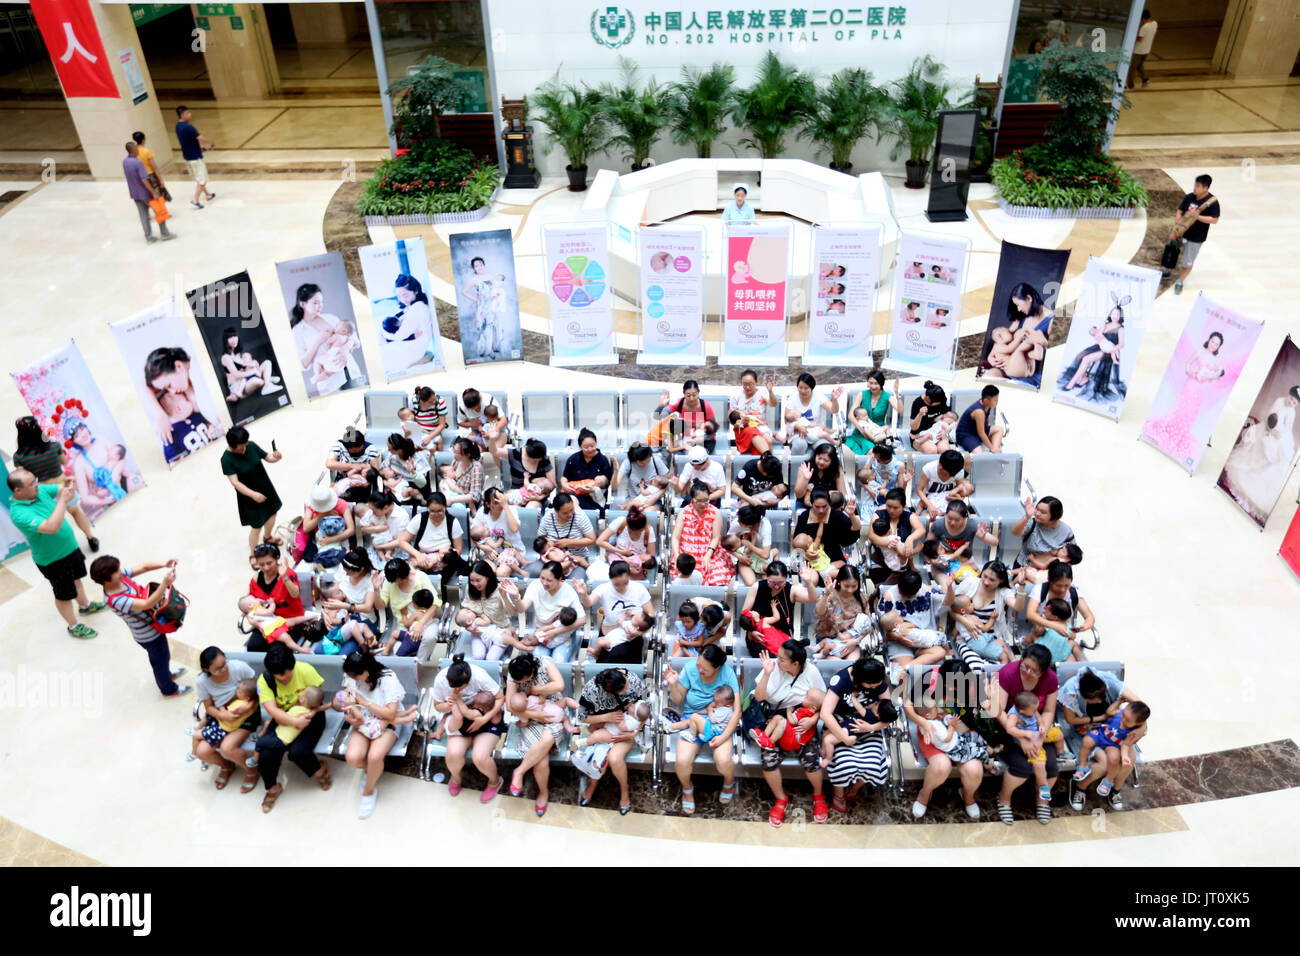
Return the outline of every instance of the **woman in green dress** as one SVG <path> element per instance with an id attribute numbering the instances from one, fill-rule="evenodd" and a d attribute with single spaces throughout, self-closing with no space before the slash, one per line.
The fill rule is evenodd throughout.
<path id="1" fill-rule="evenodd" d="M 856 407 L 850 410 L 848 419 L 846 444 L 856 456 L 864 456 L 870 453 L 875 443 L 869 436 L 873 434 L 879 439 L 886 424 L 890 407 L 901 414 L 900 384 L 896 378 L 893 393 L 885 390 L 886 379 L 883 371 L 875 368 L 867 374 L 866 389 L 861 393 Z M 860 411 L 865 411 L 865 416 L 858 415 Z"/>
<path id="2" fill-rule="evenodd" d="M 272 534 L 277 513 L 281 505 L 281 501 L 263 465 L 263 461 L 274 463 L 281 460 L 281 453 L 274 451 L 268 454 L 255 443 L 251 442 L 247 428 L 238 425 L 226 432 L 228 450 L 221 457 L 222 471 L 236 490 L 240 524 L 249 528 L 249 553 L 258 545 L 259 531 L 263 542 L 280 543 Z"/>

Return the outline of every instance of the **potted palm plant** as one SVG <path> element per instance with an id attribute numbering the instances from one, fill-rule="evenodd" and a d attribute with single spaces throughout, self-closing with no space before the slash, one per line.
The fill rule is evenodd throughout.
<path id="1" fill-rule="evenodd" d="M 571 83 L 560 83 L 558 69 L 555 76 L 538 87 L 529 102 L 530 112 L 551 131 L 551 135 L 542 148 L 547 153 L 557 144 L 562 147 L 569 161 L 566 167 L 570 191 L 584 191 L 586 187 L 588 157 L 606 148 L 610 138 L 607 118 L 603 108 L 603 98 L 598 91 Z"/>
<path id="2" fill-rule="evenodd" d="M 625 159 L 631 162 L 633 172 L 644 168 L 654 144 L 670 121 L 669 102 L 671 93 L 651 78 L 643 88 L 638 88 L 636 63 L 626 58 L 619 58 L 622 71 L 621 85 L 605 84 L 601 87 L 604 114 L 615 132 L 609 139 L 609 145 L 617 145 L 626 150 Z"/>
<path id="3" fill-rule="evenodd" d="M 802 123 L 812 110 L 816 94 L 815 84 L 810 76 L 783 62 L 770 50 L 761 62 L 753 85 L 737 92 L 733 116 L 737 125 L 749 132 L 741 141 L 742 145 L 757 149 L 763 158 L 778 158 L 785 152 L 785 135 Z"/>
<path id="4" fill-rule="evenodd" d="M 951 101 L 954 91 L 944 78 L 944 67 L 927 55 L 916 60 L 907 74 L 889 85 L 890 106 L 881 134 L 891 136 L 896 140 L 890 158 L 895 161 L 905 147 L 909 157 L 906 163 L 906 185 L 910 188 L 924 188 L 931 153 L 937 133 L 938 115 L 941 111 L 956 108 L 962 103 Z"/>
<path id="5" fill-rule="evenodd" d="M 430 54 L 412 72 L 389 84 L 387 92 L 392 100 L 394 117 L 393 132 L 400 146 L 418 150 L 425 144 L 432 144 L 441 137 L 440 117 L 443 113 L 462 109 L 473 97 L 473 88 L 466 80 L 455 75 L 457 66 L 440 57 Z"/>
<path id="6" fill-rule="evenodd" d="M 702 71 L 683 66 L 681 72 L 681 80 L 670 85 L 671 96 L 668 106 L 674 142 L 684 145 L 693 144 L 698 158 L 711 158 L 712 143 L 725 132 L 724 121 L 735 105 L 735 69 L 729 65 L 714 63 L 709 69 Z"/>
<path id="7" fill-rule="evenodd" d="M 877 132 L 890 102 L 885 90 L 872 84 L 872 73 L 860 68 L 846 68 L 833 75 L 824 89 L 820 90 L 800 132 L 801 137 L 809 139 L 831 155 L 830 168 L 847 173 L 852 169 L 850 158 L 853 149 L 875 127 Z"/>

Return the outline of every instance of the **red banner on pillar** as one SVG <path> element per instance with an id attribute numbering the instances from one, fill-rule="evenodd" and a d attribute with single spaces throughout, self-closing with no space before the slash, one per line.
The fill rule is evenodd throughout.
<path id="1" fill-rule="evenodd" d="M 31 0 L 31 10 L 37 22 L 46 47 L 67 97 L 118 98 L 119 94 L 88 0 Z"/>
<path id="2" fill-rule="evenodd" d="M 1279 553 L 1285 562 L 1297 576 L 1300 576 L 1300 509 L 1298 509 L 1283 539 Z"/>

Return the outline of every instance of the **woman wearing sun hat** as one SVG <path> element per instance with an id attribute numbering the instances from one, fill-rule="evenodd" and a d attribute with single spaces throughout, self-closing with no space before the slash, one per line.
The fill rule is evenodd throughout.
<path id="1" fill-rule="evenodd" d="M 742 222 L 754 220 L 756 216 L 755 209 L 747 202 L 748 186 L 742 182 L 736 182 L 733 187 L 734 203 L 725 205 L 722 216 L 724 224 L 738 221 Z"/>

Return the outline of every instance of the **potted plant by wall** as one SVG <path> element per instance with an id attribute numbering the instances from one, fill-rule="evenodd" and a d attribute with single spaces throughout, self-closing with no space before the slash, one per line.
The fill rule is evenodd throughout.
<path id="1" fill-rule="evenodd" d="M 819 91 L 799 134 L 831 155 L 830 168 L 847 173 L 852 169 L 850 158 L 853 149 L 873 128 L 877 129 L 887 111 L 889 99 L 885 90 L 872 84 L 872 73 L 860 68 L 846 68 L 833 75 L 826 86 Z"/>
<path id="2" fill-rule="evenodd" d="M 927 55 L 914 61 L 908 73 L 889 86 L 890 105 L 881 135 L 890 135 L 896 140 L 890 158 L 895 161 L 905 148 L 909 157 L 906 163 L 906 185 L 910 188 L 924 188 L 931 153 L 937 133 L 938 115 L 941 111 L 958 108 L 962 103 L 952 101 L 953 91 L 944 78 L 944 67 Z"/>
<path id="3" fill-rule="evenodd" d="M 735 69 L 730 65 L 715 63 L 703 72 L 683 65 L 680 80 L 669 86 L 671 95 L 668 106 L 673 138 L 678 144 L 695 146 L 697 158 L 711 158 L 712 143 L 725 132 L 724 121 L 735 105 Z"/>
<path id="4" fill-rule="evenodd" d="M 440 117 L 443 113 L 460 110 L 473 98 L 474 90 L 466 80 L 455 76 L 456 66 L 441 57 L 429 55 L 412 72 L 389 84 L 387 92 L 392 100 L 394 117 L 393 134 L 401 147 L 418 150 L 423 143 L 431 143 L 441 138 Z"/>
<path id="5" fill-rule="evenodd" d="M 571 83 L 560 83 L 558 69 L 556 75 L 539 87 L 530 99 L 530 113 L 550 130 L 551 134 L 542 150 L 547 153 L 558 143 L 570 161 L 566 167 L 571 191 L 586 190 L 587 166 L 589 156 L 604 149 L 610 138 L 607 118 L 603 108 L 602 96 L 598 91 Z"/>
<path id="6" fill-rule="evenodd" d="M 732 115 L 737 125 L 749 133 L 741 141 L 742 145 L 757 149 L 763 158 L 780 158 L 785 150 L 785 136 L 804 122 L 812 110 L 816 94 L 815 84 L 810 76 L 783 62 L 770 50 L 762 60 L 752 86 L 738 91 Z"/>
<path id="7" fill-rule="evenodd" d="M 670 121 L 669 102 L 671 94 L 667 88 L 660 86 L 652 76 L 643 88 L 638 85 L 638 68 L 633 60 L 620 58 L 622 72 L 621 85 L 605 84 L 600 88 L 604 113 L 612 129 L 609 145 L 618 145 L 626 151 L 624 159 L 630 161 L 634 172 L 644 168 L 654 144 Z"/>

